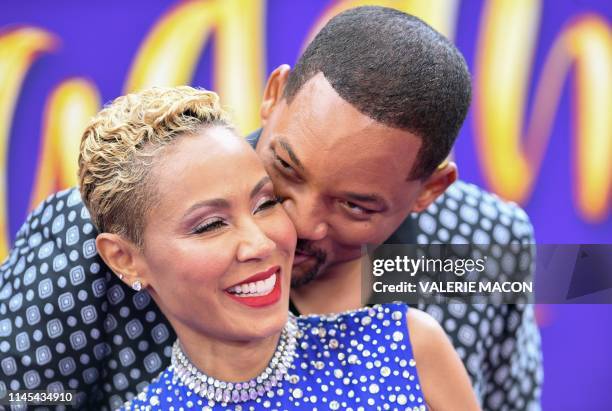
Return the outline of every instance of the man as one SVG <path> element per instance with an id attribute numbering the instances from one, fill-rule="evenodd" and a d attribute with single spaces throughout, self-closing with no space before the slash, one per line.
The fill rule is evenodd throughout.
<path id="1" fill-rule="evenodd" d="M 471 89 L 469 73 L 462 57 L 450 42 L 420 21 L 396 10 L 371 7 L 355 9 L 344 13 L 331 20 L 311 43 L 292 72 L 288 66 L 281 66 L 272 73 L 265 90 L 261 113 L 264 128 L 256 148 L 276 186 L 285 208 L 295 223 L 300 240 L 293 273 L 294 291 L 292 300 L 301 312 L 331 312 L 360 307 L 360 292 L 342 293 L 347 287 L 358 289 L 361 285 L 356 281 L 362 245 L 368 243 L 380 244 L 392 234 L 411 212 L 419 212 L 427 207 L 457 179 L 457 167 L 449 161 L 438 167 L 448 155 L 468 109 Z"/>
<path id="2" fill-rule="evenodd" d="M 421 21 L 396 10 L 377 7 L 362 7 L 342 13 L 331 20 L 306 49 L 293 70 L 286 66 L 279 67 L 269 76 L 261 109 L 263 131 L 250 136 L 298 232 L 298 243 L 292 275 L 291 309 L 300 314 L 339 312 L 361 307 L 360 257 L 362 244 L 381 244 L 392 235 L 390 242 L 417 243 L 409 214 L 424 211 L 458 178 L 456 164 L 445 161 L 466 115 L 470 100 L 470 76 L 462 56 L 448 40 Z M 442 322 L 465 362 L 484 407 L 489 409 L 538 408 L 538 355 L 517 355 L 512 360 L 500 360 L 498 353 L 502 345 L 524 351 L 540 347 L 531 307 L 489 306 L 484 316 L 472 305 L 465 310 L 447 305 L 419 306 Z M 499 323 L 502 318 L 505 324 L 502 336 L 487 332 L 472 338 L 475 323 Z M 515 332 L 522 341 L 505 337 Z M 521 323 L 525 326 L 510 330 L 506 328 Z M 487 352 L 493 352 L 493 358 L 484 358 Z M 478 240 L 458 237 L 466 242 Z"/>
<path id="3" fill-rule="evenodd" d="M 470 102 L 470 76 L 462 56 L 449 41 L 418 19 L 390 8 L 362 7 L 339 14 L 326 25 L 305 51 L 292 71 L 287 65 L 277 68 L 269 77 L 261 108 L 263 130 L 249 137 L 259 154 L 298 233 L 299 240 L 293 273 L 292 310 L 303 314 L 336 312 L 361 307 L 359 263 L 362 245 L 389 242 L 422 243 L 416 222 L 424 226 L 419 215 L 431 218 L 434 209 L 444 208 L 465 220 L 461 199 L 474 203 L 476 196 L 507 210 L 505 225 L 528 227 L 516 241 L 532 241 L 530 227 L 520 210 L 464 184 L 452 185 L 458 177 L 455 163 L 445 161 L 463 122 Z M 42 301 L 14 302 L 8 322 L 0 323 L 0 337 L 13 334 L 0 362 L 0 381 L 6 381 L 4 389 L 56 386 L 78 390 L 80 404 L 101 407 L 107 397 L 112 408 L 131 396 L 168 361 L 169 346 L 175 337 L 146 293 L 133 294 L 111 274 L 91 247 L 95 235 L 74 189 L 51 198 L 35 211 L 20 231 L 5 270 L 23 277 L 10 299 L 35 287 Z M 531 306 L 465 306 L 457 311 L 448 306 L 421 306 L 442 323 L 467 367 L 484 409 L 538 409 L 541 379 L 539 340 Z M 68 273 L 65 281 L 49 284 L 50 265 L 59 273 Z M 18 338 L 38 355 L 34 360 L 18 349 Z M 45 334 L 38 328 L 41 309 L 50 321 Z M 456 235 L 468 240 L 469 224 L 461 223 Z M 23 311 L 28 332 L 18 329 L 25 324 L 19 312 Z M 450 196 L 434 201 L 449 188 Z M 63 291 L 70 282 L 75 292 Z M 44 362 L 52 357 L 53 367 Z"/>

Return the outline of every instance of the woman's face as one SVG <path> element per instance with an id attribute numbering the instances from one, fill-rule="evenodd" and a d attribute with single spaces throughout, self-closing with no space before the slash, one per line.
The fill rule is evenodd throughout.
<path id="1" fill-rule="evenodd" d="M 154 167 L 152 177 L 158 197 L 147 218 L 144 233 L 144 249 L 141 255 L 143 273 L 137 273 L 145 280 L 149 291 L 180 336 L 182 330 L 207 335 L 214 338 L 242 341 L 272 335 L 282 328 L 287 318 L 291 267 L 296 240 L 295 229 L 280 205 L 276 203 L 272 184 L 255 152 L 246 142 L 224 127 L 210 127 L 194 135 L 181 135 L 174 145 L 168 147 Z"/>

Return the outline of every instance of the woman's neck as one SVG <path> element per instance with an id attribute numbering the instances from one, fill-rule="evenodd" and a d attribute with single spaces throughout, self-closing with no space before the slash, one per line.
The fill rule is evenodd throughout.
<path id="1" fill-rule="evenodd" d="M 187 327 L 175 327 L 183 351 L 194 365 L 206 375 L 222 381 L 233 382 L 243 382 L 256 377 L 263 372 L 268 365 L 276 349 L 280 336 L 280 331 L 272 336 L 248 341 L 237 341 L 213 339 Z"/>
<path id="2" fill-rule="evenodd" d="M 362 307 L 361 264 L 361 259 L 356 259 L 339 264 L 327 268 L 326 272 L 309 283 L 291 290 L 291 300 L 301 315 L 338 313 Z"/>

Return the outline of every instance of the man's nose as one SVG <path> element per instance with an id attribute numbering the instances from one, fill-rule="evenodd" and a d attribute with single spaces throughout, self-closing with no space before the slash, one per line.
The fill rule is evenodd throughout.
<path id="1" fill-rule="evenodd" d="M 298 238 L 313 241 L 322 240 L 327 236 L 329 227 L 325 217 L 325 208 L 321 201 L 311 197 L 304 196 L 302 197 L 294 197 L 283 202 L 283 206 L 294 224 L 296 229 Z"/>
<path id="2" fill-rule="evenodd" d="M 239 261 L 246 261 L 254 259 L 261 260 L 265 259 L 270 256 L 276 247 L 276 243 L 271 239 L 267 235 L 255 221 L 248 221 L 242 231 L 241 239 L 237 253 L 237 257 Z"/>

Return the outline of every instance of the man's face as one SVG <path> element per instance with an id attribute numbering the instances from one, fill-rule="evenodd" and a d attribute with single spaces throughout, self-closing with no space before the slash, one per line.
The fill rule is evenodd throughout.
<path id="1" fill-rule="evenodd" d="M 262 108 L 264 127 L 257 151 L 297 231 L 298 242 L 292 275 L 292 286 L 303 285 L 335 265 L 360 257 L 362 244 L 381 244 L 394 232 L 411 211 L 423 188 L 422 181 L 408 179 L 421 144 L 420 138 L 408 132 L 386 126 L 362 114 L 339 96 L 321 73 L 307 82 L 288 105 L 286 99 L 278 99 L 267 115 Z"/>

